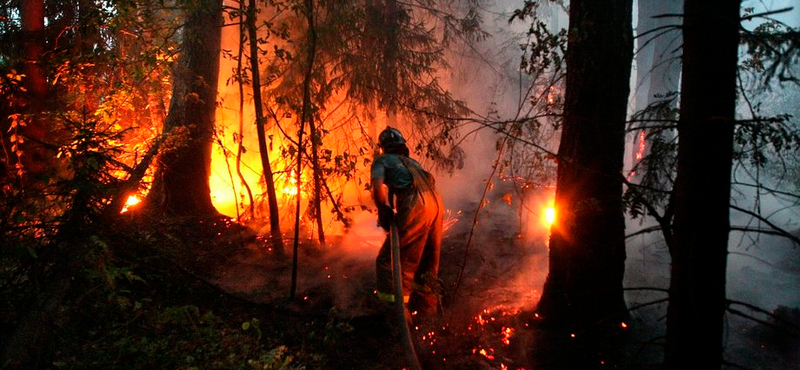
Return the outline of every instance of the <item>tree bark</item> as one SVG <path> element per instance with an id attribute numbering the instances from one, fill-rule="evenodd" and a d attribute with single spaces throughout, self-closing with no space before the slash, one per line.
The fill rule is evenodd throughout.
<path id="1" fill-rule="evenodd" d="M 684 35 L 677 176 L 674 191 L 676 201 L 674 224 L 670 294 L 667 319 L 667 342 L 665 359 L 666 369 L 702 368 L 707 369 L 720 368 L 722 359 L 723 321 L 725 306 L 725 283 L 729 226 L 730 181 L 732 161 L 740 1 L 721 0 L 686 0 L 684 14 Z"/>
<path id="2" fill-rule="evenodd" d="M 584 328 L 604 322 L 616 324 L 627 313 L 622 286 L 625 258 L 623 206 L 621 199 L 625 125 L 633 42 L 631 21 L 632 5 L 630 0 L 583 0 L 570 3 L 570 25 L 567 55 L 567 71 L 564 122 L 558 156 L 557 185 L 555 200 L 556 220 L 551 228 L 549 272 L 537 310 L 544 322 L 559 323 L 574 328 Z"/>
<path id="3" fill-rule="evenodd" d="M 20 159 L 24 169 L 37 176 L 44 174 L 51 166 L 50 159 L 55 156 L 48 152 L 45 145 L 50 129 L 44 119 L 40 117 L 47 94 L 47 80 L 45 71 L 43 67 L 43 56 L 45 51 L 44 0 L 23 0 L 20 7 L 21 26 L 23 38 L 23 63 L 22 70 L 25 75 L 24 86 L 27 91 L 27 106 L 24 111 L 31 117 L 21 131 L 26 140 L 20 147 L 22 154 Z"/>
<path id="4" fill-rule="evenodd" d="M 199 0 L 189 5 L 187 21 L 183 30 L 182 49 L 173 79 L 173 92 L 168 115 L 164 123 L 164 132 L 174 132 L 161 154 L 153 185 L 147 200 L 151 209 L 160 212 L 181 216 L 218 214 L 211 201 L 209 181 L 211 155 L 215 117 L 222 21 L 222 0 Z"/>

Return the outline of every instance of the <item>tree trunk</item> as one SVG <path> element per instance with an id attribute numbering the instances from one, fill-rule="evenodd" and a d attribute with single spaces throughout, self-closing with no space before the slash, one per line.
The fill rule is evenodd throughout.
<path id="1" fill-rule="evenodd" d="M 266 183 L 269 208 L 270 227 L 271 235 L 271 243 L 275 249 L 278 257 L 284 257 L 283 243 L 280 225 L 280 219 L 274 179 L 269 158 L 269 152 L 267 148 L 262 97 L 258 54 L 258 41 L 256 23 L 257 12 L 255 0 L 249 0 L 248 7 L 247 27 L 248 27 L 250 51 L 250 61 L 252 80 L 253 102 L 255 109 L 258 142 L 264 178 Z"/>
<path id="2" fill-rule="evenodd" d="M 719 369 L 722 361 L 723 319 L 725 307 L 725 283 L 729 226 L 730 182 L 731 175 L 736 88 L 739 16 L 740 1 L 714 0 L 686 0 L 684 14 L 684 34 L 677 176 L 674 190 L 676 202 L 674 224 L 670 297 L 667 319 L 667 342 L 665 360 L 668 369 L 684 369 L 688 368 Z"/>
<path id="3" fill-rule="evenodd" d="M 245 15 L 246 9 L 243 1 L 239 1 L 239 45 L 237 59 L 236 74 L 239 78 L 237 84 L 239 95 L 238 124 L 238 141 L 236 159 L 236 171 L 240 181 L 244 188 L 248 196 L 249 204 L 249 213 L 251 218 L 256 218 L 255 204 L 253 195 L 250 187 L 241 170 L 242 155 L 245 151 L 244 143 L 244 85 L 242 77 L 243 73 L 244 47 L 248 30 L 245 20 Z"/>
<path id="4" fill-rule="evenodd" d="M 551 229 L 549 272 L 537 310 L 545 322 L 558 323 L 574 328 L 585 328 L 598 323 L 617 323 L 627 313 L 622 286 L 625 258 L 623 206 L 621 199 L 625 125 L 633 42 L 631 20 L 632 5 L 630 0 L 583 0 L 571 2 L 564 121 L 558 156 L 557 185 L 555 203 L 557 217 Z"/>
<path id="5" fill-rule="evenodd" d="M 310 93 L 310 84 L 313 78 L 313 65 L 316 55 L 316 46 L 317 36 L 314 22 L 313 11 L 313 1 L 307 1 L 307 16 L 309 40 L 307 66 L 303 89 L 303 99 L 302 110 L 303 120 L 308 122 L 310 135 L 311 149 L 311 160 L 313 179 L 313 194 L 312 201 L 313 213 L 317 226 L 318 238 L 320 245 L 324 245 L 325 239 L 321 208 L 322 196 L 322 176 L 319 161 L 318 149 L 322 142 L 322 131 L 317 129 L 315 122 L 315 109 L 311 100 Z"/>
<path id="6" fill-rule="evenodd" d="M 189 5 L 187 20 L 183 30 L 182 49 L 173 79 L 173 92 L 168 115 L 164 124 L 164 132 L 174 132 L 161 154 L 153 185 L 148 197 L 148 202 L 152 210 L 177 215 L 214 215 L 218 213 L 211 202 L 209 182 L 210 164 L 215 116 L 222 19 L 222 0 L 199 0 Z"/>
<path id="7" fill-rule="evenodd" d="M 322 198 L 322 176 L 319 162 L 318 149 L 321 142 L 322 133 L 316 127 L 313 113 L 308 121 L 310 134 L 311 148 L 311 158 L 313 177 L 313 195 L 312 200 L 315 220 L 317 225 L 318 239 L 320 245 L 324 245 L 325 241 L 325 237 L 321 206 Z M 313 109 L 310 105 L 306 109 Z M 311 75 L 306 78 L 310 79 Z"/>
<path id="8" fill-rule="evenodd" d="M 303 86 L 303 99 L 300 124 L 298 135 L 297 168 L 296 174 L 297 178 L 296 185 L 298 189 L 296 196 L 297 201 L 296 205 L 295 224 L 293 250 L 293 263 L 290 292 L 290 299 L 294 299 L 297 287 L 297 279 L 299 243 L 300 215 L 300 202 L 302 193 L 300 192 L 302 171 L 303 135 L 303 130 L 306 122 L 313 120 L 313 113 L 311 109 L 311 80 L 314 62 L 315 62 L 317 36 L 314 24 L 314 11 L 313 0 L 305 0 L 305 13 L 308 25 L 308 45 Z M 314 140 L 312 130 L 312 141 Z"/>
<path id="9" fill-rule="evenodd" d="M 20 159 L 24 169 L 35 175 L 41 175 L 49 168 L 51 155 L 43 144 L 47 139 L 49 131 L 46 122 L 39 114 L 42 110 L 47 93 L 47 82 L 46 75 L 43 65 L 43 56 L 45 51 L 44 22 L 44 0 L 22 0 L 20 10 L 21 26 L 23 38 L 24 58 L 22 70 L 25 75 L 24 86 L 27 91 L 27 106 L 25 111 L 30 117 L 26 125 L 21 131 L 26 140 L 20 147 L 22 154 Z"/>

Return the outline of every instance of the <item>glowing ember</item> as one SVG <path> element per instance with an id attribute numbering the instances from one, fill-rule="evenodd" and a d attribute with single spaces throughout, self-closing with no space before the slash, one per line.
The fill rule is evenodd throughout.
<path id="1" fill-rule="evenodd" d="M 502 327 L 501 332 L 502 336 L 503 334 L 502 343 L 506 345 L 510 345 L 510 339 L 513 335 L 514 331 L 514 329 L 509 327 Z"/>
<path id="2" fill-rule="evenodd" d="M 555 87 L 553 86 L 551 86 L 548 91 L 547 96 L 547 101 L 548 105 L 552 105 L 555 103 L 556 97 Z"/>
<path id="3" fill-rule="evenodd" d="M 123 208 L 120 213 L 124 213 L 128 211 L 130 207 L 132 207 L 140 203 L 141 203 L 141 199 L 136 195 L 130 195 L 127 199 L 125 204 Z"/>
<path id="4" fill-rule="evenodd" d="M 494 360 L 495 356 L 491 354 L 492 352 L 493 354 L 494 350 L 490 348 L 488 352 L 487 350 L 482 348 L 478 350 L 477 348 L 473 349 L 473 354 L 478 354 L 490 360 Z"/>

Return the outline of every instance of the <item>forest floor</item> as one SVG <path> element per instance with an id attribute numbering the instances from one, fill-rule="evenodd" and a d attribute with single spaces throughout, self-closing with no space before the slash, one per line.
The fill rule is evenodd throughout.
<path id="1" fill-rule="evenodd" d="M 143 280 L 148 285 L 165 289 L 171 303 L 161 302 L 162 306 L 189 308 L 199 316 L 209 312 L 227 326 L 222 332 L 254 335 L 263 350 L 251 352 L 250 356 L 268 356 L 279 347 L 281 365 L 267 368 L 346 369 L 400 369 L 408 367 L 397 321 L 390 308 L 376 298 L 374 291 L 374 259 L 384 234 L 375 228 L 355 229 L 345 236 L 330 236 L 324 248 L 310 241 L 300 242 L 295 295 L 290 299 L 292 280 L 292 247 L 287 240 L 284 258 L 272 250 L 264 237 L 225 218 L 207 220 L 164 221 L 148 219 L 129 223 L 125 240 L 138 245 L 119 253 L 121 261 L 131 257 L 139 262 L 131 264 L 133 271 L 151 269 Z M 562 361 L 585 364 L 579 368 L 621 368 L 621 362 L 631 363 L 619 348 L 622 336 L 599 342 L 588 333 L 560 333 L 539 328 L 531 310 L 539 295 L 547 267 L 544 238 L 535 235 L 535 241 L 519 235 L 513 217 L 491 217 L 475 230 L 471 230 L 471 218 L 447 219 L 447 231 L 443 239 L 440 274 L 444 284 L 442 315 L 412 327 L 418 357 L 425 369 L 525 369 L 562 368 Z M 140 262 L 160 259 L 159 282 L 152 282 L 154 264 Z M 143 260 L 141 246 L 147 245 L 151 255 Z M 575 361 L 575 356 L 586 356 L 583 361 Z M 206 364 L 196 368 L 217 368 Z M 255 360 L 259 367 L 266 360 Z"/>
<path id="2" fill-rule="evenodd" d="M 133 216 L 98 237 L 107 243 L 110 265 L 66 299 L 63 309 L 75 311 L 59 324 L 59 333 L 39 355 L 38 369 L 402 369 L 408 367 L 396 322 L 390 311 L 374 294 L 374 259 L 383 236 L 376 228 L 355 229 L 345 236 L 331 236 L 324 247 L 307 240 L 299 244 L 295 296 L 290 299 L 292 280 L 292 250 L 290 241 L 284 241 L 286 256 L 280 257 L 258 233 L 227 218 L 172 220 Z M 590 330 L 574 333 L 540 326 L 532 312 L 547 272 L 547 249 L 543 235 L 520 235 L 514 218 L 488 215 L 474 231 L 471 217 L 450 218 L 443 242 L 440 276 L 444 283 L 444 314 L 412 329 L 418 356 L 424 369 L 657 369 L 660 362 L 660 339 L 663 334 L 663 306 L 641 306 L 615 334 L 598 336 Z M 789 346 L 761 357 L 761 364 L 751 369 L 791 368 L 798 364 L 796 341 L 787 341 L 743 325 L 749 334 L 741 345 L 756 352 L 763 345 Z M 6 317 L 4 323 L 16 320 Z"/>
<path id="3" fill-rule="evenodd" d="M 198 297 L 187 297 L 185 304 L 197 307 L 200 312 L 208 310 L 221 317 L 235 330 L 246 331 L 240 326 L 257 321 L 263 337 L 270 337 L 281 346 L 296 366 L 311 369 L 400 369 L 408 366 L 400 336 L 400 330 L 390 307 L 379 301 L 374 293 L 374 258 L 384 235 L 374 230 L 355 230 L 348 236 L 328 236 L 328 245 L 321 247 L 313 241 L 300 242 L 295 296 L 290 300 L 292 265 L 292 243 L 286 240 L 285 257 L 280 257 L 263 237 L 222 217 L 216 220 L 188 220 L 178 223 L 154 222 L 138 223 L 127 231 L 138 234 L 130 240 L 160 240 L 157 252 L 176 269 L 164 273 L 182 275 L 181 280 L 193 280 L 190 290 L 197 293 Z M 492 233 L 473 237 L 471 251 L 465 251 L 469 229 L 450 219 L 450 227 L 443 240 L 441 274 L 445 286 L 443 315 L 411 328 L 419 357 L 424 369 L 533 369 L 530 356 L 532 317 L 522 312 L 539 297 L 535 282 L 540 288 L 546 268 L 544 250 L 523 245 L 524 241 L 514 233 L 507 234 L 508 228 L 494 226 Z"/>

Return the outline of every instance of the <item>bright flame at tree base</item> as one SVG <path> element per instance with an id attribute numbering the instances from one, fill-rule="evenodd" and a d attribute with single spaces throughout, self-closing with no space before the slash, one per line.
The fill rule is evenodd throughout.
<path id="1" fill-rule="evenodd" d="M 556 214 L 555 208 L 551 206 L 546 208 L 544 213 L 545 215 L 545 220 L 547 225 L 549 226 L 553 224 L 555 220 Z"/>
<path id="2" fill-rule="evenodd" d="M 132 207 L 140 203 L 141 203 L 141 199 L 136 195 L 130 195 L 127 199 L 125 204 L 123 208 L 120 213 L 124 213 L 128 211 L 130 207 Z"/>

